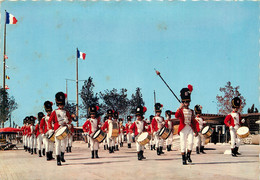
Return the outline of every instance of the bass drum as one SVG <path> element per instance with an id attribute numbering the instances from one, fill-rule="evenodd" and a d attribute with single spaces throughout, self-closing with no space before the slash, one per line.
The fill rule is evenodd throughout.
<path id="1" fill-rule="evenodd" d="M 151 138 L 151 137 L 148 132 L 142 132 L 137 138 L 137 142 L 141 145 L 143 146 L 150 142 Z"/>
<path id="2" fill-rule="evenodd" d="M 52 133 L 52 134 L 47 137 L 49 141 L 54 142 L 55 142 L 55 132 Z"/>
<path id="3" fill-rule="evenodd" d="M 209 126 L 205 126 L 202 130 L 201 132 L 204 137 L 207 138 L 211 137 L 211 136 L 213 133 L 213 129 Z"/>
<path id="4" fill-rule="evenodd" d="M 168 128 L 164 127 L 160 129 L 159 134 L 160 137 L 165 140 L 169 137 L 172 132 L 168 129 Z"/>
<path id="5" fill-rule="evenodd" d="M 238 128 L 237 132 L 237 136 L 240 138 L 244 138 L 248 137 L 250 133 L 249 132 L 249 128 L 245 126 L 241 126 L 243 127 Z"/>
<path id="6" fill-rule="evenodd" d="M 65 139 L 68 135 L 69 134 L 69 130 L 67 126 L 66 126 L 64 127 L 63 127 L 59 129 L 57 129 L 57 133 L 55 135 L 57 139 L 61 140 Z"/>
<path id="7" fill-rule="evenodd" d="M 108 137 L 118 137 L 119 133 L 119 130 L 118 123 L 114 122 L 110 123 L 109 126 Z"/>
<path id="8" fill-rule="evenodd" d="M 106 137 L 107 136 L 106 133 L 105 133 L 100 129 L 98 129 L 93 135 L 93 139 L 94 139 L 100 143 L 103 142 L 103 141 Z"/>

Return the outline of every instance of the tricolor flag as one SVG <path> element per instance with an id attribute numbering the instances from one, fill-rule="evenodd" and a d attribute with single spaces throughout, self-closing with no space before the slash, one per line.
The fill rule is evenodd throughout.
<path id="1" fill-rule="evenodd" d="M 10 77 L 6 75 L 6 79 L 8 79 L 9 81 Z"/>
<path id="2" fill-rule="evenodd" d="M 77 58 L 81 58 L 81 59 L 85 60 L 86 54 L 87 53 L 80 52 L 78 49 L 77 52 Z"/>
<path id="3" fill-rule="evenodd" d="M 6 24 L 16 24 L 17 23 L 17 19 L 11 14 L 7 12 L 6 13 Z"/>

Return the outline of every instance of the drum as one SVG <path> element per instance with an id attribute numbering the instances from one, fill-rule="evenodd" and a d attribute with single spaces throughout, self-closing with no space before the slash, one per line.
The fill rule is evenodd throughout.
<path id="1" fill-rule="evenodd" d="M 205 126 L 202 130 L 201 132 L 203 136 L 204 135 L 205 138 L 207 138 L 211 136 L 213 132 L 213 129 L 209 126 Z"/>
<path id="2" fill-rule="evenodd" d="M 164 127 L 160 129 L 159 134 L 160 137 L 165 140 L 169 137 L 172 132 L 170 131 L 172 130 L 167 129 L 169 128 Z"/>
<path id="3" fill-rule="evenodd" d="M 117 123 L 112 122 L 112 123 L 109 124 L 109 129 L 108 136 L 111 137 L 118 137 L 119 133 L 119 128 Z"/>
<path id="4" fill-rule="evenodd" d="M 98 129 L 93 135 L 93 139 L 94 139 L 100 143 L 103 142 L 103 141 L 106 137 L 106 133 L 105 133 L 100 129 Z"/>
<path id="5" fill-rule="evenodd" d="M 137 142 L 141 145 L 143 146 L 150 142 L 151 138 L 151 137 L 148 132 L 142 132 L 137 138 Z"/>
<path id="6" fill-rule="evenodd" d="M 249 136 L 249 128 L 245 126 L 241 126 L 243 127 L 238 128 L 237 132 L 237 136 L 240 138 L 245 138 Z"/>
<path id="7" fill-rule="evenodd" d="M 54 131 L 52 134 L 47 137 L 49 141 L 54 142 L 55 142 L 55 135 L 54 137 L 55 133 Z"/>
<path id="8" fill-rule="evenodd" d="M 69 130 L 66 126 L 64 127 L 63 127 L 57 130 L 57 133 L 55 135 L 57 139 L 61 140 L 65 139 L 68 135 L 69 134 Z"/>

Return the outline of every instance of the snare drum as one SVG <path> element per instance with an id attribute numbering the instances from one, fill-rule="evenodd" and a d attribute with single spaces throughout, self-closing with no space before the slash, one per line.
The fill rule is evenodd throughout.
<path id="1" fill-rule="evenodd" d="M 103 142 L 103 141 L 106 137 L 106 133 L 105 133 L 100 129 L 98 129 L 93 135 L 93 139 L 94 139 L 100 143 Z"/>
<path id="2" fill-rule="evenodd" d="M 172 130 L 167 129 L 169 128 L 164 127 L 160 129 L 159 134 L 160 137 L 165 140 L 169 137 L 172 132 L 170 131 Z"/>
<path id="3" fill-rule="evenodd" d="M 111 137 L 118 137 L 119 133 L 119 128 L 117 123 L 115 122 L 113 122 L 109 124 L 109 129 L 108 136 Z"/>
<path id="4" fill-rule="evenodd" d="M 211 136 L 213 132 L 213 129 L 209 126 L 205 126 L 202 130 L 201 132 L 203 136 L 207 138 Z"/>
<path id="5" fill-rule="evenodd" d="M 137 142 L 141 145 L 143 146 L 150 142 L 151 138 L 151 137 L 148 132 L 142 132 L 137 138 Z"/>
<path id="6" fill-rule="evenodd" d="M 54 142 L 55 142 L 55 132 L 52 133 L 52 134 L 47 137 L 49 141 Z"/>
<path id="7" fill-rule="evenodd" d="M 55 135 L 57 139 L 61 140 L 65 139 L 68 135 L 69 134 L 69 130 L 67 126 L 63 127 L 57 130 L 57 133 Z"/>
<path id="8" fill-rule="evenodd" d="M 249 136 L 249 128 L 245 126 L 241 126 L 243 127 L 238 128 L 237 132 L 237 136 L 240 138 L 245 138 Z"/>

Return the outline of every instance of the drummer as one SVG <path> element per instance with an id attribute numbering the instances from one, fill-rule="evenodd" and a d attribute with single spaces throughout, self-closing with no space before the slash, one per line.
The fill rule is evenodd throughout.
<path id="1" fill-rule="evenodd" d="M 135 137 L 136 137 L 141 134 L 141 133 L 146 131 L 148 127 L 146 122 L 143 120 L 144 118 L 143 116 L 147 109 L 147 108 L 140 105 L 141 106 L 137 106 L 136 111 L 136 121 L 131 125 L 130 130 L 135 133 Z M 136 141 L 137 154 L 138 160 L 146 159 L 143 155 L 144 146 L 141 145 Z"/>
<path id="2" fill-rule="evenodd" d="M 170 134 L 168 138 L 166 140 L 167 151 L 172 151 L 171 148 L 173 141 L 173 129 L 174 131 L 173 126 L 173 119 L 171 119 L 171 117 L 172 111 L 168 110 L 166 111 L 165 112 L 166 119 L 165 122 L 165 127 L 169 129 L 171 133 Z"/>
<path id="3" fill-rule="evenodd" d="M 39 112 L 38 115 L 38 122 L 35 127 L 36 134 L 37 144 L 38 151 L 39 157 L 42 157 L 41 153 L 42 145 L 43 140 L 41 135 L 40 132 L 40 125 L 41 119 L 42 119 L 44 115 L 43 112 Z M 45 148 L 43 145 L 43 155 L 45 155 Z"/>
<path id="4" fill-rule="evenodd" d="M 232 99 L 231 104 L 232 102 L 232 107 L 233 111 L 229 114 L 226 117 L 224 121 L 224 122 L 228 128 L 229 126 L 231 141 L 231 148 L 232 156 L 235 157 L 240 154 L 238 151 L 240 145 L 240 141 L 241 141 L 239 137 L 238 137 L 236 133 L 241 124 L 245 122 L 245 119 L 241 120 L 241 117 L 239 111 L 241 107 L 241 99 L 238 97 L 236 97 Z"/>
<path id="5" fill-rule="evenodd" d="M 70 132 L 68 135 L 68 141 L 66 149 L 67 154 L 68 153 L 73 151 L 71 151 L 73 139 L 74 130 L 74 127 L 72 123 L 69 130 Z"/>
<path id="6" fill-rule="evenodd" d="M 108 146 L 107 139 L 106 137 L 103 141 L 104 150 L 108 150 Z M 101 124 L 102 126 L 100 127 L 103 127 L 104 124 L 107 120 L 108 119 L 106 115 L 103 120 L 103 123 Z"/>
<path id="7" fill-rule="evenodd" d="M 149 134 L 151 135 L 151 139 L 149 143 L 151 147 L 151 150 L 156 150 L 155 147 L 155 143 L 154 136 L 152 130 L 152 123 L 151 125 L 152 120 L 154 117 L 154 115 L 150 115 L 149 119 L 149 123 L 147 123 L 148 125 Z"/>
<path id="8" fill-rule="evenodd" d="M 25 134 L 25 138 L 26 142 L 25 142 L 27 149 L 26 147 L 26 152 L 27 150 L 30 154 L 30 133 L 29 135 L 30 129 L 30 117 L 28 116 L 27 115 L 26 120 Z"/>
<path id="9" fill-rule="evenodd" d="M 91 158 L 94 159 L 94 155 L 97 158 L 99 158 L 98 154 L 99 142 L 94 140 L 93 138 L 93 134 L 101 127 L 100 120 L 96 118 L 97 112 L 99 108 L 98 106 L 92 105 L 91 105 L 88 110 L 90 115 L 90 118 L 86 120 L 86 121 L 83 126 L 83 131 L 89 134 L 90 141 L 91 155 L 92 155 Z"/>
<path id="10" fill-rule="evenodd" d="M 195 137 L 196 149 L 196 153 L 199 154 L 200 154 L 200 152 L 204 154 L 205 154 L 204 149 L 205 143 L 205 139 L 204 134 L 203 136 L 201 132 L 206 123 L 206 121 L 204 121 L 204 120 L 201 116 L 202 110 L 202 106 L 200 105 L 196 105 L 194 108 L 194 110 L 196 115 L 195 119 L 198 123 L 197 124 L 197 128 L 198 136 Z"/>
<path id="11" fill-rule="evenodd" d="M 180 124 L 178 129 L 178 133 L 180 136 L 180 144 L 182 157 L 182 161 L 183 165 L 187 165 L 186 158 L 186 146 L 187 148 L 187 161 L 191 163 L 192 161 L 190 157 L 191 155 L 193 144 L 194 132 L 196 137 L 197 135 L 197 130 L 196 128 L 197 122 L 196 122 L 193 110 L 189 109 L 191 98 L 190 96 L 193 89 L 192 85 L 188 85 L 188 88 L 185 88 L 181 89 L 180 93 L 182 101 L 182 102 L 177 110 L 174 116 L 180 120 Z"/>
<path id="12" fill-rule="evenodd" d="M 152 123 L 152 129 L 155 141 L 155 145 L 157 149 L 157 155 L 159 155 L 164 154 L 163 149 L 164 140 L 161 137 L 160 139 L 159 133 L 160 129 L 164 127 L 165 123 L 164 119 L 161 115 L 163 105 L 159 103 L 156 103 L 155 105 L 155 109 L 156 115 L 152 120 L 151 125 Z"/>
<path id="13" fill-rule="evenodd" d="M 71 117 L 70 113 L 66 110 L 64 109 L 66 96 L 63 92 L 58 92 L 55 96 L 55 100 L 58 107 L 58 109 L 57 109 L 52 112 L 48 121 L 48 130 L 49 128 L 48 134 L 52 134 L 55 130 L 55 134 L 60 127 L 65 127 L 70 124 L 71 124 Z M 64 162 L 66 162 L 64 158 L 64 155 L 67 142 L 67 138 L 62 139 L 64 140 L 59 140 L 55 135 L 55 145 L 57 160 L 57 165 L 60 166 L 61 166 L 61 161 Z M 52 123 L 54 123 L 54 131 L 52 128 Z"/>
<path id="14" fill-rule="evenodd" d="M 107 116 L 108 118 L 103 125 L 101 129 L 107 133 L 109 132 L 109 124 L 113 123 L 113 118 L 112 120 L 114 112 L 112 109 L 108 109 L 110 110 L 107 110 Z M 114 137 L 109 137 L 107 134 L 107 141 L 108 145 L 109 153 L 114 153 L 115 147 L 115 142 L 116 138 Z"/>
<path id="15" fill-rule="evenodd" d="M 30 138 L 30 145 L 31 155 L 32 155 L 34 154 L 32 153 L 37 154 L 36 151 L 37 140 L 36 138 L 35 123 L 36 117 L 32 116 L 30 116 L 30 128 L 29 132 Z"/>
<path id="16" fill-rule="evenodd" d="M 131 148 L 131 142 L 132 136 L 131 135 L 130 128 L 132 124 L 131 119 L 132 121 L 132 116 L 127 116 L 127 122 L 125 126 L 126 133 L 127 139 L 128 148 Z"/>
<path id="17" fill-rule="evenodd" d="M 23 140 L 24 150 L 27 151 L 27 145 L 26 138 L 26 134 L 27 120 L 28 120 L 27 117 L 25 119 L 24 117 L 23 124 L 25 124 L 21 127 Z"/>
<path id="18" fill-rule="evenodd" d="M 43 139 L 43 145 L 45 146 L 46 154 L 46 160 L 49 161 L 53 159 L 54 142 L 50 141 L 48 138 L 48 133 L 47 133 L 49 129 L 48 128 L 48 121 L 52 112 L 52 107 L 53 103 L 49 101 L 45 101 L 44 104 L 44 108 L 47 114 L 42 118 L 40 125 L 40 132 Z M 53 129 L 53 125 L 52 123 L 52 127 Z M 44 153 L 44 150 L 43 151 Z"/>
<path id="19" fill-rule="evenodd" d="M 124 132 L 125 128 L 123 125 L 123 118 L 119 118 L 119 124 L 120 132 L 118 138 L 118 142 L 120 145 L 120 147 L 123 147 L 124 136 Z"/>
<path id="20" fill-rule="evenodd" d="M 119 136 L 121 132 L 120 129 L 120 122 L 118 120 L 119 116 L 119 112 L 115 111 L 114 110 L 113 117 L 113 123 L 117 123 L 118 129 L 118 136 L 119 137 L 115 138 L 115 149 L 114 147 L 115 151 L 119 151 L 119 149 L 118 145 L 120 142 L 120 136 Z"/>

